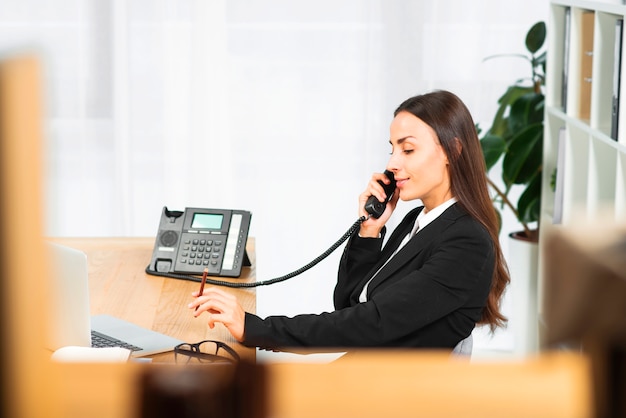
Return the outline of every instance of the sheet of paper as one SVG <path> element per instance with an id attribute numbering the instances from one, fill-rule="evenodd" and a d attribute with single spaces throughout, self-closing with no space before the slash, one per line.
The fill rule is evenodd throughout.
<path id="1" fill-rule="evenodd" d="M 119 347 L 96 348 L 72 346 L 67 346 L 57 349 L 52 355 L 52 360 L 60 362 L 127 362 L 130 357 L 131 351 L 127 349 Z"/>

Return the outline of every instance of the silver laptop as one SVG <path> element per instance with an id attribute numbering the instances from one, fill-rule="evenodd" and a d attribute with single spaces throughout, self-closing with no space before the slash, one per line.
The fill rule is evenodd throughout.
<path id="1" fill-rule="evenodd" d="M 132 357 L 140 357 L 170 351 L 183 341 L 142 327 L 127 321 L 108 315 L 90 315 L 87 258 L 84 252 L 52 242 L 46 242 L 46 248 L 50 251 L 51 274 L 50 299 L 49 332 L 46 341 L 46 348 L 54 351 L 62 347 L 71 346 L 88 347 L 97 346 L 96 341 L 103 337 L 114 340 L 113 346 L 119 346 L 130 349 Z"/>

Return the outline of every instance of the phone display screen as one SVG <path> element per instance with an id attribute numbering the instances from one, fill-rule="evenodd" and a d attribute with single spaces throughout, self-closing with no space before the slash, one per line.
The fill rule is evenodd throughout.
<path id="1" fill-rule="evenodd" d="M 214 229 L 219 230 L 222 226 L 224 215 L 220 214 L 196 213 L 193 217 L 191 227 L 201 229 Z"/>

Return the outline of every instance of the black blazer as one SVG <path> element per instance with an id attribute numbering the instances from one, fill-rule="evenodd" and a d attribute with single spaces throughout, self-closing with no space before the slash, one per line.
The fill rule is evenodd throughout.
<path id="1" fill-rule="evenodd" d="M 411 210 L 390 237 L 383 249 L 384 229 L 381 238 L 360 238 L 357 233 L 348 241 L 341 260 L 334 295 L 335 312 L 299 315 L 294 317 L 272 316 L 262 319 L 246 312 L 244 345 L 293 352 L 297 348 L 347 349 L 357 347 L 399 347 L 452 348 L 471 333 L 484 308 L 490 288 L 494 266 L 494 248 L 489 235 L 483 226 L 472 218 L 456 203 L 414 236 L 376 276 L 368 286 L 367 302 L 359 303 L 358 298 L 365 284 L 395 250 L 410 231 L 422 207 Z"/>

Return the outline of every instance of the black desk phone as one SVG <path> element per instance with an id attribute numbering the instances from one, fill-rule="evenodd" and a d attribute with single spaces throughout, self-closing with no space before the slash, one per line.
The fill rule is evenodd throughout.
<path id="1" fill-rule="evenodd" d="M 183 211 L 173 211 L 164 206 L 162 213 L 153 251 L 152 258 L 148 269 L 158 273 L 178 273 L 192 275 L 202 275 L 204 269 L 208 267 L 208 274 L 213 276 L 240 277 L 242 267 L 251 265 L 246 250 L 246 246 L 251 217 L 251 212 L 239 210 L 187 208 Z"/>

